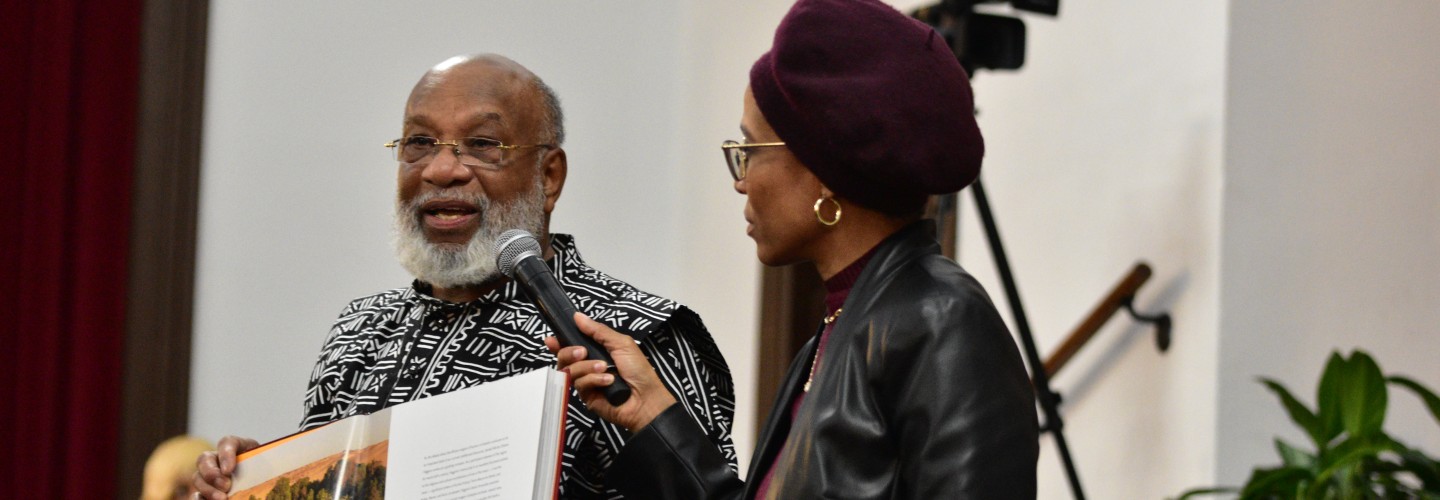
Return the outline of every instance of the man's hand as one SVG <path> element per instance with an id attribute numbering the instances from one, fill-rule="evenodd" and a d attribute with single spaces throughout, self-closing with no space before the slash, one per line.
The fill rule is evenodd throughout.
<path id="1" fill-rule="evenodd" d="M 631 396 L 625 403 L 617 407 L 609 404 L 603 393 L 603 388 L 613 382 L 614 375 L 606 373 L 607 365 L 602 361 L 585 361 L 587 354 L 584 347 L 574 346 L 562 348 L 554 337 L 547 337 L 544 342 L 557 359 L 557 368 L 568 373 L 573 386 L 579 393 L 585 405 L 602 418 L 636 433 L 648 424 L 657 416 L 676 402 L 632 338 L 620 333 L 577 312 L 574 316 L 576 324 L 581 332 L 593 338 L 607 350 L 614 361 L 619 374 L 631 388 Z"/>
<path id="2" fill-rule="evenodd" d="M 226 436 L 219 441 L 216 450 L 203 453 L 197 460 L 197 470 L 191 482 L 199 493 L 199 498 L 210 500 L 227 500 L 237 462 L 238 455 L 259 446 L 258 442 L 252 439 L 230 436 Z"/>

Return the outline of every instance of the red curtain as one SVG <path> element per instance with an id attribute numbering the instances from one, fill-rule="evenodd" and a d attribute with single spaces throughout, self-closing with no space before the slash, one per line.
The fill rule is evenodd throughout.
<path id="1" fill-rule="evenodd" d="M 0 181 L 0 309 L 0 445 L 0 498 L 90 499 L 115 497 L 120 413 L 127 257 L 137 105 L 142 0 L 98 1 L 64 0 L 0 1 L 0 153 L 3 176 Z"/>

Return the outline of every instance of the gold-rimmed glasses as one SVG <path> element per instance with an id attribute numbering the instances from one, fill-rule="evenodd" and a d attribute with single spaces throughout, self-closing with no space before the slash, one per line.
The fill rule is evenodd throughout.
<path id="1" fill-rule="evenodd" d="M 748 171 L 748 155 L 745 149 L 759 147 L 774 147 L 785 146 L 785 142 L 753 143 L 742 143 L 731 140 L 727 140 L 722 143 L 722 151 L 725 156 L 728 167 L 733 179 L 737 182 L 744 179 Z"/>
<path id="2" fill-rule="evenodd" d="M 413 135 L 393 140 L 383 146 L 391 149 L 393 158 L 406 164 L 417 164 L 427 162 L 436 155 L 442 146 L 450 146 L 461 164 L 471 167 L 497 168 L 503 162 L 506 151 L 533 148 L 555 148 L 550 144 L 516 145 L 507 145 L 496 139 L 480 137 L 468 137 L 452 141 L 441 141 L 435 137 L 420 135 Z"/>

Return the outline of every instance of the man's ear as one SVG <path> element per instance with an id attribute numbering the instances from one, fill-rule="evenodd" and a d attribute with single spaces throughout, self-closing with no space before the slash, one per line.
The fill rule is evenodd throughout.
<path id="1" fill-rule="evenodd" d="M 544 210 L 547 215 L 551 213 L 561 195 L 568 172 L 567 156 L 563 149 L 556 147 L 547 150 L 540 166 L 540 173 L 543 179 L 543 189 L 546 199 Z"/>

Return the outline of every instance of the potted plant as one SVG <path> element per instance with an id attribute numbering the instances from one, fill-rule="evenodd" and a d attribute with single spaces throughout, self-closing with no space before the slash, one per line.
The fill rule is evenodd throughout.
<path id="1" fill-rule="evenodd" d="M 1279 382 L 1266 378 L 1260 379 L 1279 399 L 1291 418 L 1311 439 L 1314 450 L 1305 450 L 1277 438 L 1274 443 L 1282 461 L 1281 466 L 1256 468 L 1244 486 L 1195 489 L 1183 493 L 1181 499 L 1203 494 L 1238 493 L 1240 499 L 1332 499 L 1399 498 L 1440 499 L 1440 462 L 1386 434 L 1382 429 L 1388 402 L 1388 384 L 1407 389 L 1421 398 L 1440 425 L 1440 399 L 1432 390 L 1409 378 L 1397 375 L 1385 376 L 1375 361 L 1366 352 L 1355 350 L 1348 358 L 1332 352 L 1317 389 L 1316 407 L 1313 411 L 1299 401 Z"/>

